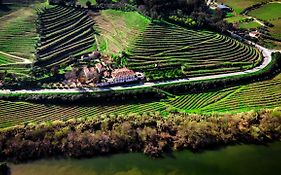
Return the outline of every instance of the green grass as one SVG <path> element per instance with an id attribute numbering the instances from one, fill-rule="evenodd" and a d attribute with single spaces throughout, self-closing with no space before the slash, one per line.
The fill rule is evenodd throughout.
<path id="1" fill-rule="evenodd" d="M 3 64 L 12 63 L 8 60 L 10 59 L 6 59 L 8 58 L 4 55 L 3 56 L 0 52 L 0 65 Z"/>
<path id="2" fill-rule="evenodd" d="M 280 40 L 281 40 L 281 19 L 277 20 L 269 21 L 275 26 L 270 28 L 269 29 L 271 36 Z"/>
<path id="3" fill-rule="evenodd" d="M 237 16 L 229 17 L 225 19 L 227 22 L 232 23 L 237 23 L 241 21 L 242 20 L 247 19 L 245 17 L 238 15 Z"/>
<path id="4" fill-rule="evenodd" d="M 262 26 L 258 23 L 254 21 L 253 22 L 249 22 L 241 23 L 240 22 L 239 27 L 245 29 L 249 29 L 261 27 Z"/>
<path id="5" fill-rule="evenodd" d="M 0 65 L 3 64 L 13 63 L 17 62 L 21 62 L 23 60 L 19 60 L 15 58 L 11 57 L 8 56 L 1 53 L 0 54 Z"/>
<path id="6" fill-rule="evenodd" d="M 249 12 L 248 15 L 255 17 L 259 19 L 265 20 L 268 21 L 276 19 L 281 18 L 281 3 L 270 3 L 263 6 L 262 7 Z"/>
<path id="7" fill-rule="evenodd" d="M 112 10 L 104 10 L 98 15 L 93 15 L 94 20 L 96 21 L 95 28 L 100 34 L 96 36 L 97 42 L 97 46 L 103 53 L 108 54 L 112 54 L 120 52 L 131 48 L 132 44 L 137 36 L 145 29 L 150 22 L 148 19 L 136 12 L 127 12 Z"/>
<path id="8" fill-rule="evenodd" d="M 40 122 L 54 120 L 65 120 L 73 118 L 88 117 L 93 117 L 102 115 L 119 114 L 140 113 L 161 111 L 165 109 L 165 105 L 161 102 L 142 103 L 128 104 L 97 105 L 96 106 L 91 104 L 87 105 L 72 105 L 68 106 L 50 105 L 36 104 L 24 102 L 12 102 L 4 101 L 0 100 L 0 128 L 11 126 L 28 122 Z"/>
<path id="9" fill-rule="evenodd" d="M 90 1 L 92 5 L 95 5 L 96 4 L 96 0 L 80 0 L 76 1 L 79 2 L 82 6 L 86 6 L 87 1 Z"/>
<path id="10" fill-rule="evenodd" d="M 241 12 L 248 7 L 249 7 L 260 2 L 264 2 L 267 0 L 218 0 L 218 2 L 227 4 L 229 6 L 233 8 L 236 13 L 240 13 Z"/>

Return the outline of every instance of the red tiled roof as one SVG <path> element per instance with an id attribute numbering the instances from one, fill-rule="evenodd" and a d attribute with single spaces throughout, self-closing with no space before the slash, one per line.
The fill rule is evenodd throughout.
<path id="1" fill-rule="evenodd" d="M 117 78 L 122 77 L 131 76 L 135 75 L 134 71 L 131 70 L 125 67 L 126 68 L 116 69 L 112 72 L 112 76 L 113 78 Z"/>

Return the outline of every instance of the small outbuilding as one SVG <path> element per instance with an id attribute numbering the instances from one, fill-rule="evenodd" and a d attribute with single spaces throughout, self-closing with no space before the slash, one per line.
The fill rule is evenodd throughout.
<path id="1" fill-rule="evenodd" d="M 217 6 L 217 9 L 223 10 L 222 11 L 227 13 L 232 12 L 233 12 L 233 9 L 228 6 L 224 4 L 221 4 Z"/>

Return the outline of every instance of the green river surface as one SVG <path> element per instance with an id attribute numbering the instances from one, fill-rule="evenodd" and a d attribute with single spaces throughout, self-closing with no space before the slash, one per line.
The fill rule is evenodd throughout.
<path id="1" fill-rule="evenodd" d="M 276 175 L 281 173 L 281 142 L 276 142 L 266 145 L 268 146 L 254 145 L 242 145 L 230 146 L 218 150 L 206 151 L 199 153 L 193 153 L 189 151 L 175 152 L 170 156 L 166 156 L 162 159 L 152 159 L 140 153 L 130 153 L 116 154 L 111 156 L 77 160 L 78 159 L 59 159 L 41 160 L 23 164 L 9 164 L 11 171 L 11 175 L 253 175 Z"/>

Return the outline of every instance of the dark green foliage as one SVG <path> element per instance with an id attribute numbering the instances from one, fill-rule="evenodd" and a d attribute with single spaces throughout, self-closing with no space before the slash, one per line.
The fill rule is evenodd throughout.
<path id="1" fill-rule="evenodd" d="M 9 175 L 10 173 L 9 172 L 9 168 L 6 163 L 1 163 L 0 161 L 0 175 Z M 0 148 L 1 150 L 1 146 Z M 0 154 L 1 156 L 1 152 Z"/>
<path id="2" fill-rule="evenodd" d="M 119 152 L 142 152 L 150 156 L 159 157 L 163 152 L 167 152 L 173 150 L 180 150 L 186 148 L 194 151 L 198 151 L 236 143 L 263 143 L 280 139 L 281 135 L 280 127 L 281 123 L 280 108 L 272 110 L 265 110 L 234 115 L 215 116 L 184 115 L 186 114 L 173 114 L 164 119 L 161 114 L 157 113 L 144 114 L 141 116 L 136 115 L 124 116 L 117 116 L 113 115 L 107 116 L 103 116 L 87 120 L 88 119 L 71 120 L 64 122 L 49 122 L 44 124 L 24 126 L 18 126 L 0 131 L 0 149 L 1 159 L 17 162 L 53 156 L 76 157 L 89 157 Z"/>

